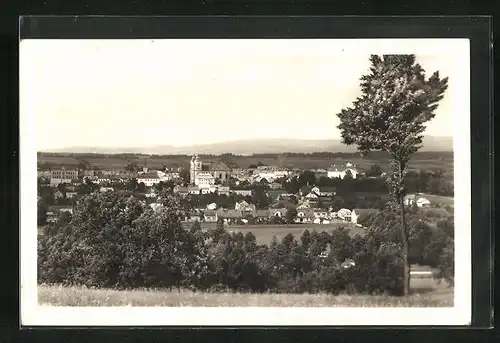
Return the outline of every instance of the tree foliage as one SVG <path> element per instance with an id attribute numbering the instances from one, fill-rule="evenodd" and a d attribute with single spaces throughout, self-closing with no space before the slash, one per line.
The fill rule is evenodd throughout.
<path id="1" fill-rule="evenodd" d="M 421 147 L 425 123 L 435 117 L 435 112 L 448 84 L 448 78 L 441 79 L 438 70 L 430 78 L 426 79 L 424 69 L 417 63 L 414 55 L 386 55 L 382 56 L 372 55 L 370 59 L 370 73 L 361 77 L 361 87 L 362 95 L 355 100 L 353 106 L 342 110 L 338 115 L 341 121 L 339 126 L 344 144 L 356 145 L 361 152 L 367 153 L 373 150 L 380 150 L 387 151 L 394 159 L 406 161 L 411 154 L 417 151 Z"/>
<path id="2" fill-rule="evenodd" d="M 351 107 L 342 110 L 338 115 L 341 122 L 338 127 L 340 129 L 343 143 L 356 146 L 359 151 L 364 155 L 374 150 L 386 151 L 392 157 L 387 181 L 390 194 L 401 211 L 401 241 L 403 246 L 402 255 L 404 266 L 404 294 L 408 295 L 410 273 L 408 258 L 410 253 L 408 232 L 405 221 L 403 199 L 406 191 L 404 183 L 407 166 L 411 156 L 421 148 L 425 124 L 435 117 L 435 111 L 448 86 L 448 78 L 441 79 L 438 70 L 427 79 L 423 68 L 417 63 L 415 55 L 371 55 L 370 60 L 370 73 L 361 77 L 361 95 L 356 99 Z"/>

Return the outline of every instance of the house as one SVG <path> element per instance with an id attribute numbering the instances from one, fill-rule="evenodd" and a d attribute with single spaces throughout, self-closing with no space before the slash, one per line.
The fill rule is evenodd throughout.
<path id="1" fill-rule="evenodd" d="M 201 194 L 200 193 L 200 188 L 197 186 L 188 186 L 187 189 L 188 194 L 197 195 Z"/>
<path id="2" fill-rule="evenodd" d="M 205 210 L 203 213 L 203 218 L 205 222 L 217 222 L 217 211 L 215 210 Z"/>
<path id="3" fill-rule="evenodd" d="M 244 217 L 242 212 L 237 210 L 231 210 L 225 209 L 219 208 L 221 209 L 218 209 L 216 214 L 218 219 L 219 218 L 223 218 L 225 222 L 231 223 L 232 222 L 236 222 Z"/>
<path id="4" fill-rule="evenodd" d="M 213 193 L 215 192 L 215 188 L 205 188 L 200 187 L 199 192 L 202 194 L 208 194 Z"/>
<path id="5" fill-rule="evenodd" d="M 326 169 L 322 169 L 320 168 L 315 171 L 316 178 L 327 177 L 327 171 Z"/>
<path id="6" fill-rule="evenodd" d="M 313 211 L 315 218 L 324 219 L 329 217 L 329 212 L 323 209 L 314 209 Z"/>
<path id="7" fill-rule="evenodd" d="M 67 212 L 71 214 L 73 214 L 73 209 L 72 207 L 64 206 L 49 206 L 49 207 L 46 213 L 47 218 L 46 221 L 49 222 L 56 222 L 58 219 L 61 212 Z"/>
<path id="8" fill-rule="evenodd" d="M 252 190 L 232 190 L 232 193 L 239 195 L 246 196 L 252 196 Z"/>
<path id="9" fill-rule="evenodd" d="M 336 193 L 334 188 L 330 187 L 326 187 L 321 190 L 317 187 L 314 187 L 310 189 L 310 191 L 303 197 L 310 199 L 314 199 L 318 201 L 323 200 L 323 201 L 327 201 L 332 200 L 332 199 Z"/>
<path id="10" fill-rule="evenodd" d="M 66 194 L 66 198 L 69 199 L 75 198 L 77 196 L 77 192 L 67 192 Z"/>
<path id="11" fill-rule="evenodd" d="M 256 210 L 255 210 L 253 214 L 255 218 L 263 219 L 266 218 L 266 219 L 270 217 L 270 210 L 266 209 L 261 209 L 263 210 L 258 209 Z"/>
<path id="12" fill-rule="evenodd" d="M 241 168 L 234 168 L 231 170 L 230 177 L 237 178 L 240 176 L 244 175 L 245 173 L 243 169 Z"/>
<path id="13" fill-rule="evenodd" d="M 179 186 L 181 185 L 176 185 L 173 190 L 175 194 L 188 194 L 189 192 L 188 188 L 187 187 Z"/>
<path id="14" fill-rule="evenodd" d="M 256 210 L 256 206 L 254 204 L 250 204 L 243 200 L 241 201 L 240 201 L 235 204 L 235 210 L 244 211 L 248 212 L 249 211 L 251 212 Z"/>
<path id="15" fill-rule="evenodd" d="M 297 217 L 295 218 L 295 222 L 298 223 L 312 223 L 315 218 L 315 216 L 312 210 L 308 209 L 303 209 L 305 210 L 298 210 L 297 213 Z"/>
<path id="16" fill-rule="evenodd" d="M 188 214 L 185 221 L 188 222 L 199 222 L 201 221 L 201 217 L 199 213 L 195 212 L 193 212 Z"/>
<path id="17" fill-rule="evenodd" d="M 163 208 L 163 205 L 160 203 L 151 203 L 149 206 L 155 211 L 157 211 Z"/>
<path id="18" fill-rule="evenodd" d="M 279 188 L 281 189 L 271 189 L 267 190 L 267 195 L 271 200 L 275 200 L 279 198 L 281 194 L 287 193 L 286 192 L 286 190 Z"/>
<path id="19" fill-rule="evenodd" d="M 229 195 L 230 193 L 230 187 L 228 186 L 216 185 L 215 188 L 218 194 L 221 195 Z"/>
<path id="20" fill-rule="evenodd" d="M 318 199 L 319 197 L 319 195 L 318 194 L 314 192 L 311 192 L 307 194 L 304 198 L 309 199 Z"/>
<path id="21" fill-rule="evenodd" d="M 273 182 L 269 184 L 270 189 L 277 190 L 275 189 L 279 189 L 281 188 L 281 184 L 276 182 Z"/>
<path id="22" fill-rule="evenodd" d="M 249 176 L 241 175 L 237 177 L 236 178 L 236 185 L 238 185 L 243 182 L 250 182 L 250 178 Z"/>
<path id="23" fill-rule="evenodd" d="M 337 213 L 337 217 L 345 221 L 351 221 L 351 217 L 352 213 L 351 210 L 345 208 L 341 208 Z"/>
<path id="24" fill-rule="evenodd" d="M 341 268 L 346 269 L 353 267 L 356 265 L 354 260 L 352 259 L 346 259 L 345 261 L 341 263 Z"/>
<path id="25" fill-rule="evenodd" d="M 39 178 L 50 179 L 51 177 L 51 171 L 49 170 L 37 170 L 37 177 Z"/>
<path id="26" fill-rule="evenodd" d="M 351 213 L 351 222 L 355 224 L 361 224 L 364 218 L 373 213 L 377 213 L 378 211 L 374 209 L 363 209 L 355 208 L 357 209 L 353 209 Z"/>
<path id="27" fill-rule="evenodd" d="M 305 196 L 311 192 L 312 189 L 313 188 L 306 185 L 305 185 L 301 187 L 299 191 L 299 195 L 301 196 Z"/>
<path id="28" fill-rule="evenodd" d="M 274 209 L 270 209 L 270 217 L 274 216 L 282 218 L 286 217 L 287 209 L 285 208 L 278 208 Z"/>
<path id="29" fill-rule="evenodd" d="M 217 204 L 215 203 L 210 203 L 212 204 L 208 204 L 206 207 L 206 210 L 216 210 L 217 208 Z"/>
<path id="30" fill-rule="evenodd" d="M 97 184 L 108 183 L 111 181 L 109 177 L 109 175 L 107 175 L 100 173 L 102 174 L 100 174 L 96 176 L 92 179 L 92 182 Z"/>
<path id="31" fill-rule="evenodd" d="M 112 187 L 101 187 L 100 190 L 101 193 L 108 192 L 113 192 L 114 190 L 114 188 Z"/>
<path id="32" fill-rule="evenodd" d="M 428 207 L 432 204 L 431 203 L 428 199 L 421 197 L 423 198 L 419 198 L 416 202 L 417 206 L 420 207 Z"/>
<path id="33" fill-rule="evenodd" d="M 305 209 L 310 209 L 311 207 L 310 201 L 308 200 L 303 201 L 301 204 L 298 205 L 296 209 L 298 210 Z"/>
<path id="34" fill-rule="evenodd" d="M 54 169 L 50 171 L 50 184 L 52 187 L 56 187 L 57 185 L 67 183 L 71 183 L 71 180 L 78 179 L 78 170 L 74 169 L 66 169 L 63 167 L 60 169 Z"/>
<path id="35" fill-rule="evenodd" d="M 159 176 L 157 171 L 149 171 L 138 175 L 137 180 L 138 184 L 143 183 L 145 186 L 150 187 L 161 182 L 161 180 Z"/>
<path id="36" fill-rule="evenodd" d="M 257 182 L 261 182 L 264 180 L 268 182 L 266 183 L 272 183 L 278 178 L 274 172 L 265 172 L 263 173 L 259 173 L 256 175 L 254 175 L 254 180 Z"/>
<path id="37" fill-rule="evenodd" d="M 64 197 L 64 195 L 61 191 L 57 190 L 56 193 L 55 191 L 53 196 L 55 200 L 60 199 Z"/>
<path id="38" fill-rule="evenodd" d="M 348 162 L 345 165 L 337 166 L 334 165 L 329 168 L 327 172 L 327 177 L 330 178 L 339 178 L 344 179 L 346 175 L 346 174 L 350 173 L 354 180 L 357 176 L 359 172 L 358 171 L 354 165 Z"/>
<path id="39" fill-rule="evenodd" d="M 150 192 L 146 192 L 145 195 L 146 198 L 156 198 L 157 196 L 157 194 L 153 191 L 148 191 Z"/>
<path id="40" fill-rule="evenodd" d="M 432 203 L 427 199 L 417 194 L 411 194 L 413 195 L 408 195 L 404 197 L 404 203 L 406 206 L 410 206 L 415 205 L 419 207 L 429 207 Z"/>
<path id="41" fill-rule="evenodd" d="M 313 193 L 319 195 L 320 193 L 320 189 L 316 186 L 315 186 L 311 188 L 310 193 Z"/>
<path id="42" fill-rule="evenodd" d="M 213 175 L 207 172 L 201 172 L 197 174 L 194 185 L 195 185 L 201 188 L 212 188 L 213 185 L 215 185 L 215 179 Z"/>

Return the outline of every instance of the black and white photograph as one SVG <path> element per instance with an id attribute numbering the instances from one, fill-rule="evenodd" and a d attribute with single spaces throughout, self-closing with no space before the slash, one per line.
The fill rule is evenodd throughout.
<path id="1" fill-rule="evenodd" d="M 25 39 L 20 42 L 20 124 L 21 288 L 21 321 L 27 325 L 260 325 L 465 325 L 471 321 L 470 72 L 469 40 L 463 39 Z"/>

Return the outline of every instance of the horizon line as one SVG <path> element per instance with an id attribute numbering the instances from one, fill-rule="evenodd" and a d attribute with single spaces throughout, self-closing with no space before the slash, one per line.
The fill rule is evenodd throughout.
<path id="1" fill-rule="evenodd" d="M 341 141 L 342 137 L 336 138 L 313 139 L 307 138 L 284 137 L 280 137 L 274 138 L 270 137 L 268 138 L 255 138 L 257 139 L 246 138 L 233 140 L 219 141 L 195 144 L 180 145 L 166 144 L 156 144 L 144 145 L 130 146 L 118 145 L 114 146 L 106 145 L 108 146 L 79 145 L 45 148 L 36 152 L 64 152 L 62 151 L 50 151 L 52 150 L 86 148 L 111 149 L 130 148 L 136 149 L 147 148 L 161 147 L 182 148 L 187 148 L 199 146 L 203 146 L 219 144 L 226 144 L 230 143 L 248 141 L 252 141 L 281 140 L 309 141 Z M 424 137 L 443 138 L 449 138 L 453 139 L 453 135 L 424 135 Z"/>

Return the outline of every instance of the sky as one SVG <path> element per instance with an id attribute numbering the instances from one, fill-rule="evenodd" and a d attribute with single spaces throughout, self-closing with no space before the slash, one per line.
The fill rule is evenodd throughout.
<path id="1" fill-rule="evenodd" d="M 359 79 L 369 68 L 368 58 L 371 53 L 377 53 L 377 44 L 358 44 L 354 39 L 347 43 L 338 40 L 25 40 L 20 43 L 20 107 L 30 119 L 36 121 L 36 143 L 38 151 L 81 146 L 116 147 L 133 147 L 167 145 L 181 146 L 229 141 L 241 139 L 276 138 L 321 139 L 338 139 L 340 135 L 336 127 L 340 123 L 336 115 L 342 108 L 350 105 L 359 94 Z M 453 74 L 457 67 L 447 52 L 438 43 L 433 49 L 420 49 L 417 59 L 429 75 L 438 69 L 441 75 L 450 77 L 449 88 L 426 132 L 434 136 L 451 136 L 449 129 L 452 120 L 454 91 L 461 85 L 454 83 Z"/>

